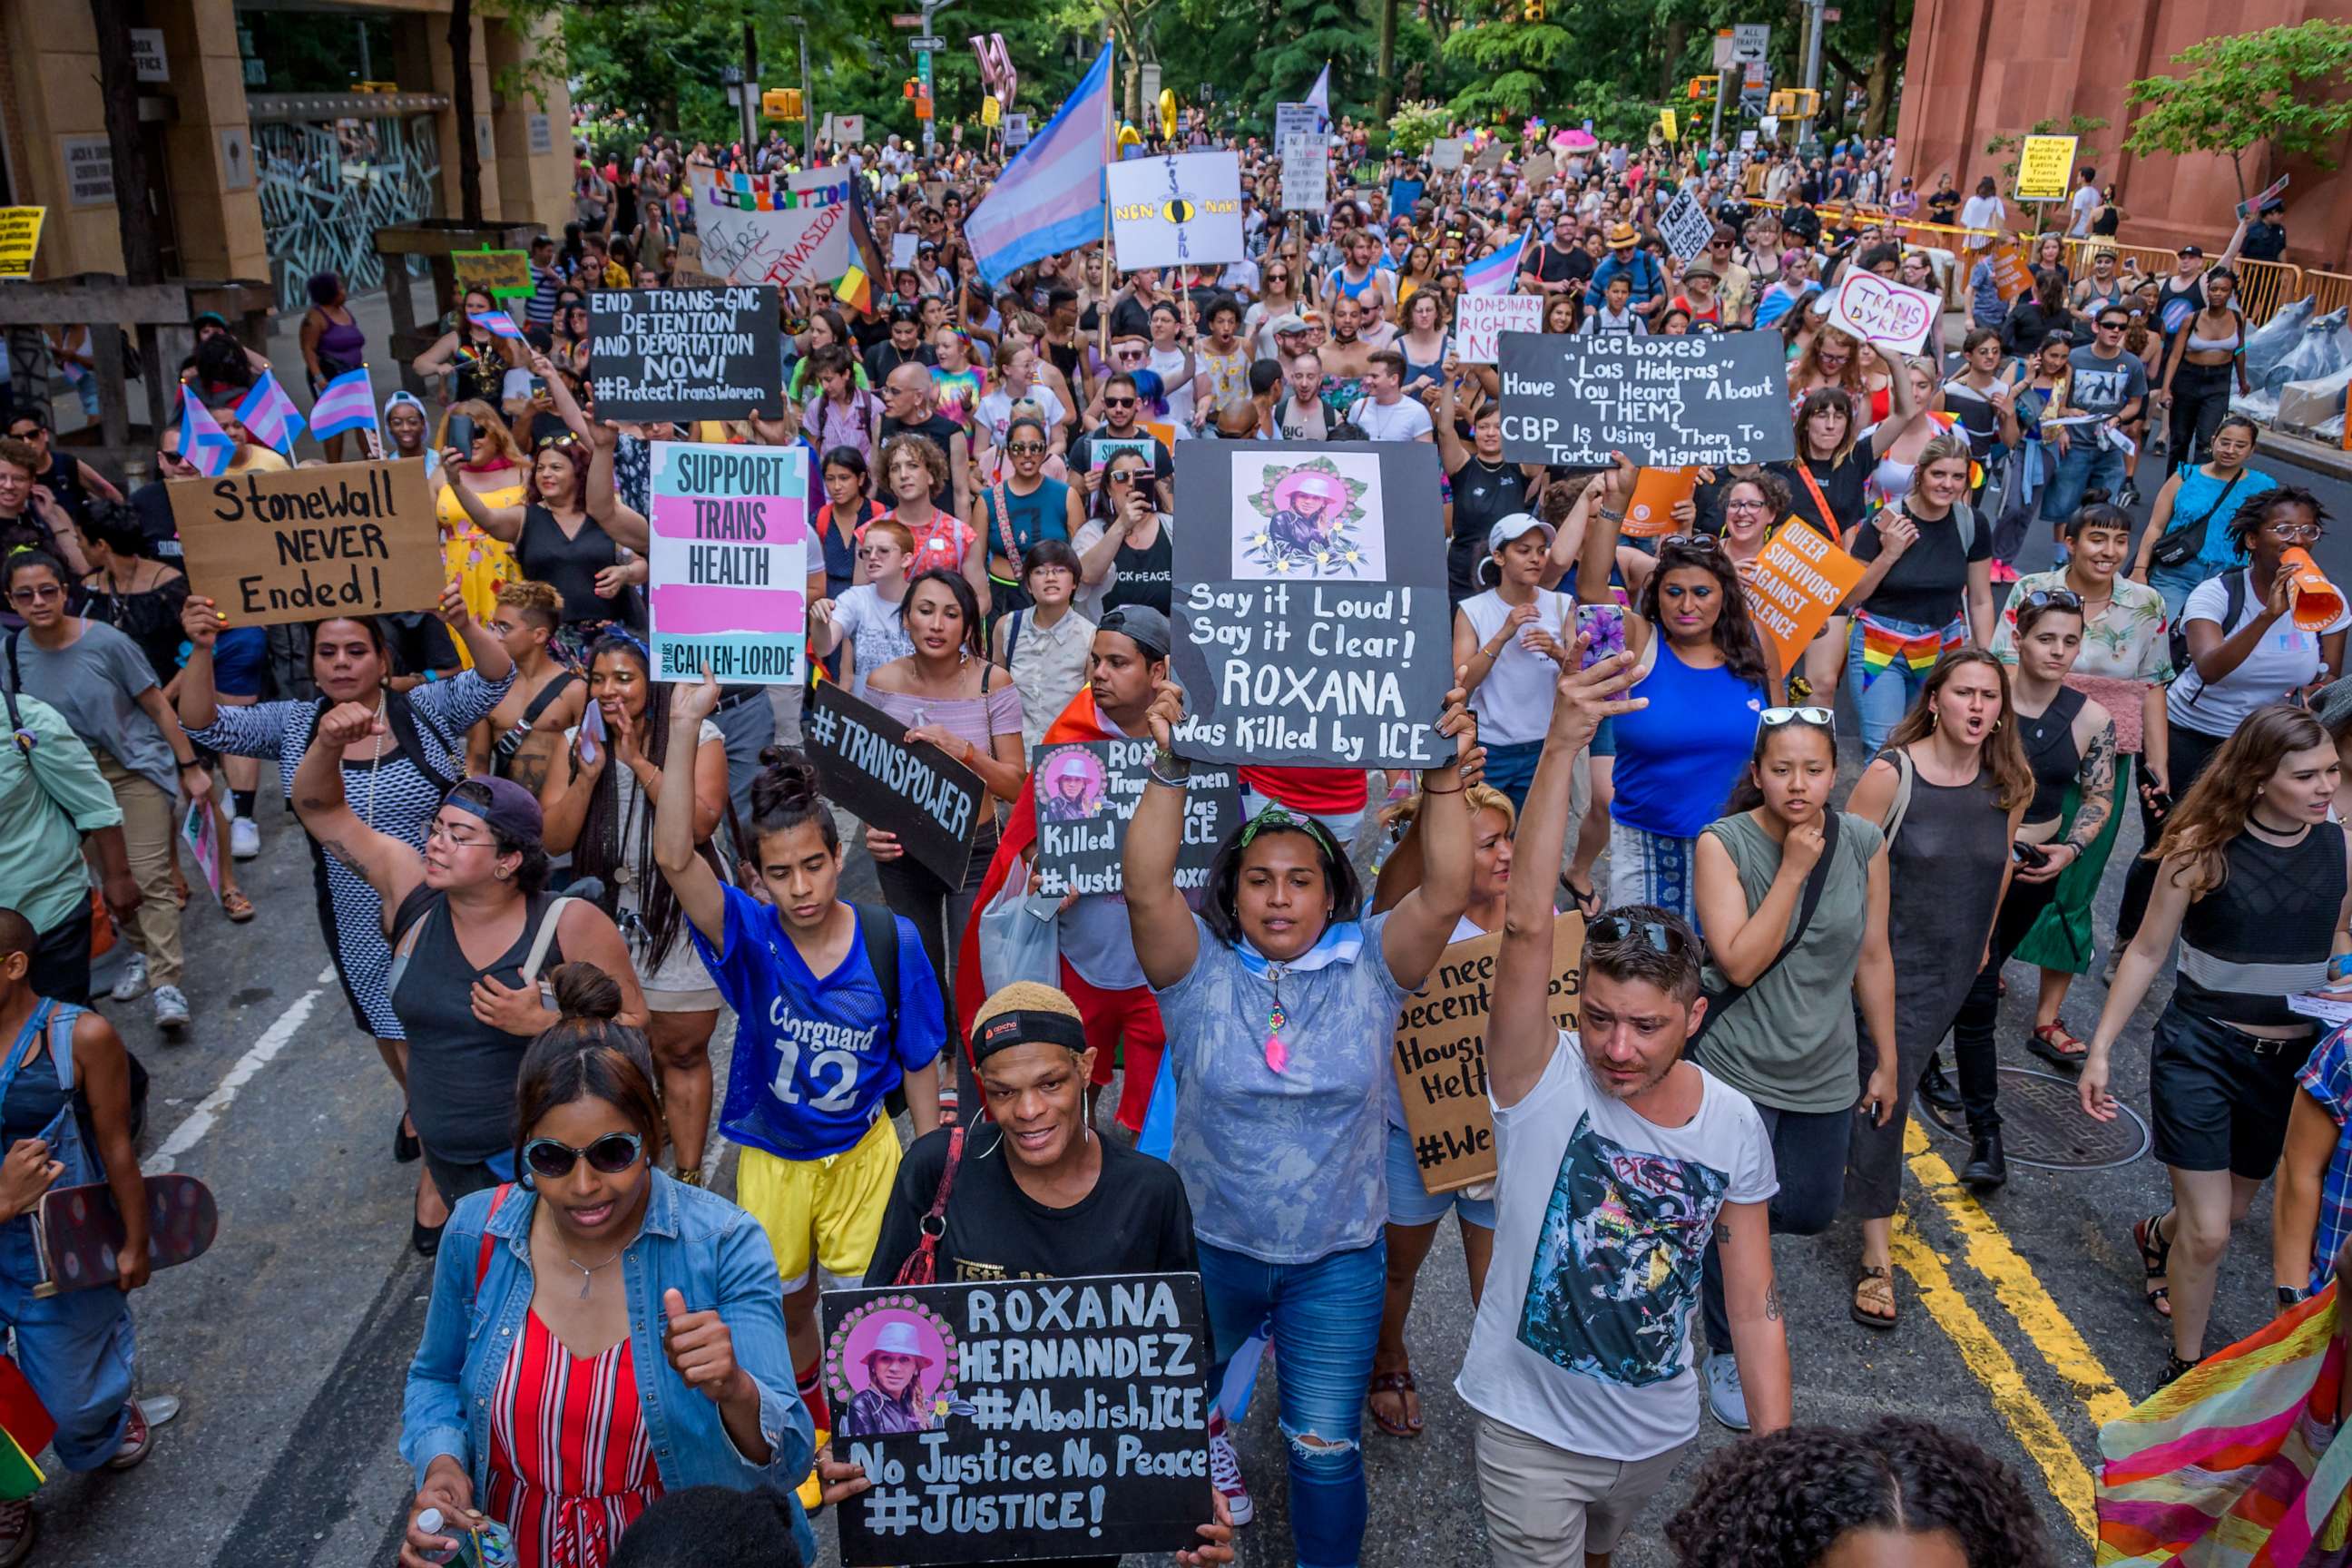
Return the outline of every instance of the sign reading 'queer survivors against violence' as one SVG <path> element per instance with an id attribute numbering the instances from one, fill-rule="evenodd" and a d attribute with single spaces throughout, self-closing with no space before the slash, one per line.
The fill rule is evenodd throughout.
<path id="1" fill-rule="evenodd" d="M 1453 749 L 1434 730 L 1453 673 L 1443 552 L 1427 547 L 1439 502 L 1437 449 L 1426 443 L 1181 442 L 1174 449 L 1181 510 L 1174 534 L 1175 673 L 1185 689 L 1188 715 L 1176 748 L 1193 761 L 1339 765 L 1433 765 Z"/>
<path id="2" fill-rule="evenodd" d="M 859 1465 L 872 1487 L 839 1508 L 842 1561 L 852 1568 L 1168 1552 L 1194 1546 L 1212 1512 L 1207 1444 L 1209 1342 L 1198 1275 L 1167 1274 L 980 1282 L 826 1292 L 821 1299 L 824 1336 L 822 1366 L 836 1457 Z"/>
<path id="3" fill-rule="evenodd" d="M 266 625 L 431 609 L 438 604 L 444 583 L 443 552 L 421 458 L 394 461 L 354 462 L 171 481 L 168 491 L 191 592 L 210 597 L 231 625 Z"/>
<path id="4" fill-rule="evenodd" d="M 591 291 L 589 300 L 596 416 L 613 423 L 660 423 L 741 418 L 759 409 L 780 415 L 783 400 L 777 289 L 771 285 Z"/>
<path id="5" fill-rule="evenodd" d="M 982 818 L 986 790 L 978 774 L 930 742 L 906 743 L 910 727 L 829 681 L 819 680 L 809 699 L 803 724 L 804 746 L 829 798 L 853 807 L 870 826 L 896 835 L 907 855 L 950 886 L 961 886 Z"/>
<path id="6" fill-rule="evenodd" d="M 1033 753 L 1038 836 L 1037 864 L 1043 894 L 1109 894 L 1123 890 L 1122 854 L 1127 827 L 1142 795 L 1154 747 L 1150 740 L 1041 743 Z M 1184 826 L 1176 868 L 1176 885 L 1186 891 L 1203 887 L 1217 847 L 1240 821 L 1239 776 L 1231 767 L 1194 768 L 1187 782 Z"/>
<path id="7" fill-rule="evenodd" d="M 1447 946 L 1425 990 L 1405 999 L 1393 1037 L 1393 1064 L 1417 1166 L 1428 1191 L 1441 1194 L 1496 1176 L 1496 1164 L 1483 1049 L 1502 934 L 1497 932 Z M 1571 910 L 1556 917 L 1548 1012 L 1559 1028 L 1576 1028 L 1585 921 Z"/>
<path id="8" fill-rule="evenodd" d="M 1506 333 L 1500 341 L 1502 431 L 1506 460 L 1589 468 L 1609 466 L 1615 451 L 1645 467 L 1718 466 L 1793 458 L 1783 346 L 1776 332 L 1737 332 L 1678 337 L 1579 339 L 1558 335 Z"/>
<path id="9" fill-rule="evenodd" d="M 692 682 L 706 668 L 719 681 L 793 685 L 804 679 L 808 468 L 805 448 L 656 442 L 651 447 L 649 573 L 650 637 L 655 680 Z"/>
<path id="10" fill-rule="evenodd" d="M 1745 596 L 1755 623 L 1775 640 L 1782 670 L 1795 670 L 1797 658 L 1820 630 L 1833 609 L 1866 574 L 1867 567 L 1802 521 L 1791 516 L 1773 535 L 1742 575 Z"/>

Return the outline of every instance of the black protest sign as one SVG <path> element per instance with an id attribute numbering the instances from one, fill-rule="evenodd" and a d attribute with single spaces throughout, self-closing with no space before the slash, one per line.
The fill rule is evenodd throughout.
<path id="1" fill-rule="evenodd" d="M 833 1410 L 833 1455 L 860 1466 L 872 1487 L 839 1508 L 841 1561 L 851 1568 L 1167 1552 L 1193 1547 L 1213 1510 L 1207 1458 L 1207 1376 L 1212 1354 L 1198 1275 L 1171 1273 L 828 1291 L 822 1296 L 824 1384 Z"/>
<path id="2" fill-rule="evenodd" d="M 1450 608 L 1446 601 L 1436 447 L 1426 443 L 1184 442 L 1176 447 L 1178 513 L 1173 542 L 1174 672 L 1185 689 L 1188 717 L 1176 743 L 1180 753 L 1195 761 L 1335 766 L 1434 765 L 1454 749 L 1434 730 L 1451 679 Z"/>
<path id="3" fill-rule="evenodd" d="M 1108 742 L 1042 743 L 1033 752 L 1037 838 L 1036 862 L 1044 894 L 1116 894 L 1123 889 L 1122 851 L 1127 827 L 1143 794 L 1155 745 L 1150 740 L 1120 739 Z M 1184 827 L 1176 867 L 1176 886 L 1184 891 L 1202 888 L 1217 847 L 1241 820 L 1238 775 L 1233 768 L 1203 765 L 1193 769 L 1187 782 Z"/>
<path id="4" fill-rule="evenodd" d="M 830 799 L 874 826 L 896 835 L 907 855 L 952 887 L 961 885 L 976 836 L 988 818 L 987 789 L 974 772 L 929 742 L 906 743 L 903 737 L 914 727 L 860 700 L 835 683 L 819 680 L 809 700 L 803 721 L 804 747 Z"/>
<path id="5" fill-rule="evenodd" d="M 1500 342 L 1502 430 L 1506 460 L 1586 468 L 1610 466 L 1612 452 L 1622 452 L 1644 468 L 1671 468 L 1791 460 L 1794 451 L 1782 342 L 1777 332 L 1600 339 L 1506 332 Z"/>
<path id="6" fill-rule="evenodd" d="M 736 419 L 761 409 L 772 416 L 781 414 L 783 399 L 778 290 L 774 286 L 723 286 L 704 288 L 593 290 L 589 295 L 592 372 L 596 417 L 616 423 L 683 423 L 703 419 Z"/>

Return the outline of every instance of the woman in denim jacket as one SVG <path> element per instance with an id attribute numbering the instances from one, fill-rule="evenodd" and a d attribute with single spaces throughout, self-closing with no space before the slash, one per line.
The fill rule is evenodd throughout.
<path id="1" fill-rule="evenodd" d="M 650 1052 L 641 1032 L 611 1022 L 621 1003 L 618 984 L 592 965 L 566 963 L 550 976 L 563 1018 L 535 1039 L 518 1074 L 516 1126 L 523 1187 L 474 1194 L 460 1201 L 444 1236 L 423 1339 L 407 1377 L 401 1448 L 418 1482 L 400 1562 L 419 1568 L 457 1542 L 415 1522 L 427 1507 L 455 1528 L 474 1511 L 512 1530 L 521 1568 L 543 1568 L 564 1536 L 588 1562 L 592 1536 L 608 1551 L 644 1508 L 665 1491 L 702 1484 L 789 1492 L 810 1470 L 814 1437 L 807 1410 L 793 1394 L 776 1267 L 763 1231 L 733 1203 L 677 1184 L 658 1169 L 664 1124 Z M 805 1560 L 814 1560 L 814 1540 L 795 1501 L 793 1534 Z"/>

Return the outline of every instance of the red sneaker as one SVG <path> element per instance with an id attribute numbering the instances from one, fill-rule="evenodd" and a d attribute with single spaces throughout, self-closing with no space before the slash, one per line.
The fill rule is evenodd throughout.
<path id="1" fill-rule="evenodd" d="M 106 1463 L 106 1468 L 120 1471 L 134 1468 L 144 1460 L 152 1449 L 153 1429 L 136 1398 L 126 1402 L 125 1409 L 128 1419 L 123 1436 L 116 1452 Z"/>

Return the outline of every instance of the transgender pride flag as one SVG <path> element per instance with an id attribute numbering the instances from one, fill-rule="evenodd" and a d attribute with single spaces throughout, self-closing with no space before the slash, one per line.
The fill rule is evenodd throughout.
<path id="1" fill-rule="evenodd" d="M 524 341 L 525 332 L 506 311 L 470 311 L 466 314 L 468 321 L 497 338 L 516 341 Z"/>
<path id="2" fill-rule="evenodd" d="M 211 478 L 221 476 L 235 459 L 237 446 L 197 397 L 184 392 L 180 455 L 195 468 L 202 476 Z"/>
<path id="3" fill-rule="evenodd" d="M 981 275 L 992 285 L 1029 262 L 1103 239 L 1106 211 L 1104 184 L 1112 121 L 1111 69 L 1113 50 L 1108 45 L 1047 127 L 1024 146 L 967 220 L 964 229 Z"/>
<path id="4" fill-rule="evenodd" d="M 333 378 L 322 387 L 309 416 L 313 435 L 322 440 L 357 429 L 374 430 L 377 419 L 368 372 L 363 366 Z"/>
<path id="5" fill-rule="evenodd" d="M 1464 274 L 1464 292 L 1472 295 L 1503 295 L 1513 290 L 1525 236 L 1501 242 L 1491 255 L 1466 264 Z"/>
<path id="6" fill-rule="evenodd" d="M 269 371 L 266 370 L 236 411 L 238 419 L 255 440 L 276 449 L 290 458 L 293 439 L 304 427 L 304 418 Z"/>

